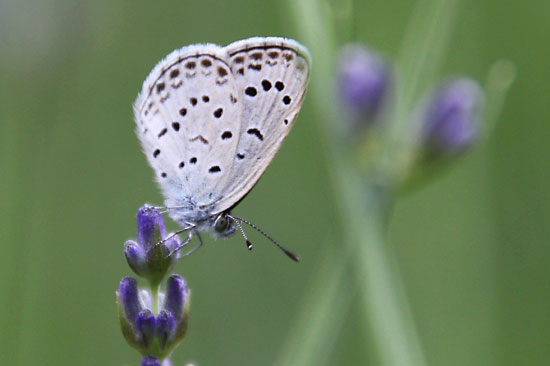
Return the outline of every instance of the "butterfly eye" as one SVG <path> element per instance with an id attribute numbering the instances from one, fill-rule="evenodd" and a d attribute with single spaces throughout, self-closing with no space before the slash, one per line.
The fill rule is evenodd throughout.
<path id="1" fill-rule="evenodd" d="M 216 232 L 222 233 L 226 231 L 229 225 L 229 221 L 227 217 L 224 215 L 220 215 L 215 221 L 214 228 Z"/>

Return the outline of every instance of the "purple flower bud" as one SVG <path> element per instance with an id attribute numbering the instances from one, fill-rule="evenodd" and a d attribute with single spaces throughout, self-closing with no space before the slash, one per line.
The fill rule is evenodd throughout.
<path id="1" fill-rule="evenodd" d="M 142 366 L 161 366 L 161 364 L 160 360 L 153 356 L 147 356 L 142 359 Z"/>
<path id="2" fill-rule="evenodd" d="M 176 321 L 176 333 L 174 337 L 174 343 L 181 341 L 184 337 L 187 329 L 190 293 L 191 291 L 187 288 L 184 278 L 176 274 L 169 277 L 167 282 L 165 299 L 163 308 L 172 314 Z"/>
<path id="3" fill-rule="evenodd" d="M 119 290 L 116 292 L 120 323 L 123 335 L 130 345 L 136 347 L 140 347 L 139 339 L 136 334 L 136 318 L 138 314 L 142 309 L 142 305 L 139 299 L 138 293 L 137 282 L 134 278 L 126 277 L 120 283 Z"/>
<path id="4" fill-rule="evenodd" d="M 160 349 L 164 349 L 171 346 L 173 342 L 176 329 L 176 321 L 174 317 L 170 312 L 162 309 L 157 318 L 156 325 L 156 337 L 159 344 Z"/>
<path id="5" fill-rule="evenodd" d="M 146 275 L 147 271 L 146 254 L 145 250 L 137 243 L 129 239 L 125 244 L 124 252 L 127 262 L 134 272 L 142 277 Z"/>
<path id="6" fill-rule="evenodd" d="M 145 309 L 140 312 L 137 317 L 136 322 L 136 330 L 140 341 L 142 345 L 146 348 L 150 346 L 155 335 L 155 317 L 153 313 L 149 309 Z"/>
<path id="7" fill-rule="evenodd" d="M 475 81 L 468 79 L 457 79 L 440 85 L 429 99 L 422 120 L 422 137 L 428 151 L 432 153 L 447 154 L 457 153 L 471 146 L 478 139 L 480 128 L 479 113 L 484 101 L 484 94 L 482 89 Z"/>
<path id="8" fill-rule="evenodd" d="M 139 209 L 137 217 L 138 235 L 138 242 L 140 246 L 146 250 L 148 250 L 161 240 L 166 234 L 165 224 L 162 216 L 156 208 L 151 206 L 145 205 Z"/>
<path id="9" fill-rule="evenodd" d="M 387 101 L 392 81 L 392 73 L 389 64 L 377 53 L 369 50 L 365 47 L 357 44 L 344 47 L 341 53 L 337 83 L 340 98 L 346 111 L 355 125 L 362 123 L 370 124 L 376 120 Z"/>
<path id="10" fill-rule="evenodd" d="M 179 246 L 180 242 L 178 236 L 165 240 L 167 236 L 164 220 L 162 214 L 154 207 L 146 205 L 139 209 L 137 217 L 138 235 L 137 243 L 130 240 L 126 242 L 124 252 L 128 263 L 134 272 L 138 275 L 148 279 L 152 287 L 156 287 L 160 282 L 166 273 L 176 262 L 179 258 L 179 253 L 171 254 L 173 250 Z"/>
<path id="11" fill-rule="evenodd" d="M 139 300 L 137 282 L 135 278 L 129 277 L 125 277 L 120 283 L 119 290 L 117 293 L 118 300 L 122 311 L 122 314 L 129 324 L 135 327 L 135 323 L 137 316 L 142 309 L 142 306 Z"/>
<path id="12" fill-rule="evenodd" d="M 166 291 L 166 295 L 164 304 L 164 308 L 172 314 L 178 321 L 182 319 L 185 313 L 185 309 L 188 298 L 189 292 L 186 285 L 185 280 L 179 275 L 175 274 L 170 276 L 167 282 Z"/>

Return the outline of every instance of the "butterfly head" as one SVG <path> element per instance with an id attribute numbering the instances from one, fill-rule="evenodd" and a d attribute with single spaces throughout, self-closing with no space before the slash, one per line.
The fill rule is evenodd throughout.
<path id="1" fill-rule="evenodd" d="M 221 238 L 228 238 L 236 232 L 237 228 L 234 224 L 233 220 L 230 219 L 225 212 L 216 216 L 213 223 L 214 235 Z"/>

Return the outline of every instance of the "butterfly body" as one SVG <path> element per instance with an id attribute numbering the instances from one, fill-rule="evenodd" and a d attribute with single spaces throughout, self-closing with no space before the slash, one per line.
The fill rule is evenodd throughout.
<path id="1" fill-rule="evenodd" d="M 134 106 L 137 133 L 146 156 L 155 173 L 171 217 L 183 227 L 192 227 L 197 231 L 210 231 L 222 237 L 230 236 L 236 230 L 226 216 L 233 207 L 240 202 L 259 180 L 293 126 L 303 101 L 309 77 L 310 58 L 306 49 L 295 41 L 276 37 L 257 37 L 233 43 L 226 47 L 209 44 L 191 45 L 172 52 L 156 66 L 146 80 Z"/>

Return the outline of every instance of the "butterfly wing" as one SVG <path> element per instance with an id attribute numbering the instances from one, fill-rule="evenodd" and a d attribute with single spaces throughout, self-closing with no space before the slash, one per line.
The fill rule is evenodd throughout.
<path id="1" fill-rule="evenodd" d="M 229 175 L 223 180 L 218 181 L 216 191 L 224 193 L 211 204 L 210 212 L 217 213 L 225 211 L 236 205 L 256 184 L 276 154 L 292 127 L 303 102 L 309 77 L 310 58 L 307 50 L 297 42 L 288 39 L 275 37 L 263 38 L 256 37 L 231 44 L 225 48 L 227 60 L 235 79 L 240 109 L 240 133 L 233 157 L 233 164 Z"/>
<path id="2" fill-rule="evenodd" d="M 177 213 L 175 219 L 179 221 L 193 221 L 200 220 L 212 202 L 220 199 L 219 181 L 226 181 L 233 164 L 233 158 L 237 153 L 240 125 L 239 121 L 242 109 L 238 102 L 240 92 L 227 60 L 225 49 L 215 45 L 193 45 L 174 51 L 157 65 L 146 80 L 134 106 L 137 133 L 147 158 L 154 170 L 156 178 L 166 199 L 166 205 L 182 207 Z"/>

